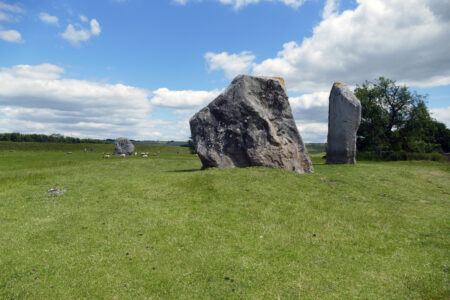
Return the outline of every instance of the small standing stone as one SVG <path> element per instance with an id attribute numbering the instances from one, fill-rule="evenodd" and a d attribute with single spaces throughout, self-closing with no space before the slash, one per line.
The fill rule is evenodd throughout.
<path id="1" fill-rule="evenodd" d="M 327 139 L 327 164 L 355 164 L 357 130 L 358 130 L 361 120 L 361 104 L 359 100 L 348 87 L 347 85 L 335 81 L 331 90 L 329 100 L 328 138 Z"/>
<path id="2" fill-rule="evenodd" d="M 126 138 L 120 137 L 122 138 L 117 138 L 115 142 L 115 150 L 114 154 L 125 154 L 130 155 L 134 152 L 135 148 L 135 147 L 131 142 L 131 141 Z"/>

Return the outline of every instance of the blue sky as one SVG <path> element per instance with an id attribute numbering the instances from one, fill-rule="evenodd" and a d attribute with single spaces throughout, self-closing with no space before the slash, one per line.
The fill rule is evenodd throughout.
<path id="1" fill-rule="evenodd" d="M 448 1 L 434 0 L 340 0 L 98 0 L 94 1 L 34 0 L 10 1 L 0 0 L 0 132 L 53 133 L 82 137 L 109 138 L 124 136 L 135 139 L 184 140 L 190 136 L 188 121 L 193 114 L 216 97 L 237 74 L 272 75 L 285 77 L 295 119 L 305 142 L 322 142 L 326 140 L 328 95 L 333 81 L 341 81 L 353 86 L 382 75 L 408 85 L 422 94 L 428 94 L 428 105 L 436 119 L 450 125 L 450 14 Z"/>

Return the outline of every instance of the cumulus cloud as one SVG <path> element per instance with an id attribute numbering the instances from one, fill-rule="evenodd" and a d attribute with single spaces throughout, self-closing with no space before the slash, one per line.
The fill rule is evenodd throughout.
<path id="1" fill-rule="evenodd" d="M 109 84 L 83 80 L 67 79 L 62 77 L 64 68 L 50 64 L 35 65 L 17 65 L 11 68 L 2 68 L 0 74 L 0 132 L 10 132 L 14 131 L 25 132 L 59 133 L 84 137 L 113 138 L 122 135 L 142 139 L 149 139 L 157 137 L 158 128 L 166 126 L 170 122 L 161 120 L 150 120 L 151 105 L 148 99 L 150 93 L 144 89 L 118 84 Z"/>
<path id="2" fill-rule="evenodd" d="M 296 9 L 297 8 L 301 6 L 306 1 L 304 0 L 218 0 L 219 2 L 223 4 L 232 6 L 234 9 L 238 9 L 246 6 L 252 4 L 256 4 L 263 1 L 268 2 L 277 2 L 282 3 Z M 183 5 L 192 0 L 173 0 L 173 2 Z"/>
<path id="3" fill-rule="evenodd" d="M 332 15 L 337 13 L 338 5 L 338 3 L 334 0 L 326 0 L 326 2 L 323 10 L 322 17 L 324 19 L 328 18 Z"/>
<path id="4" fill-rule="evenodd" d="M 59 20 L 58 17 L 50 15 L 47 13 L 43 12 L 39 14 L 39 19 L 43 22 L 49 24 L 58 25 Z"/>
<path id="5" fill-rule="evenodd" d="M 305 94 L 298 97 L 290 97 L 289 100 L 293 113 L 294 118 L 304 141 L 307 142 L 325 142 L 328 128 L 328 104 L 329 92 L 317 92 L 310 94 Z"/>
<path id="6" fill-rule="evenodd" d="M 26 12 L 18 5 L 13 5 L 0 1 L 0 21 L 5 21 L 7 22 L 16 21 L 19 19 L 15 16 Z M 21 34 L 17 30 L 11 29 L 4 29 L 0 25 L 0 39 L 9 42 L 17 43 L 24 42 Z"/>
<path id="7" fill-rule="evenodd" d="M 219 70 L 223 70 L 227 78 L 231 79 L 239 74 L 248 72 L 252 67 L 255 56 L 248 51 L 244 51 L 238 54 L 229 54 L 226 52 L 217 53 L 209 52 L 204 55 L 205 59 L 208 65 L 209 71 Z"/>
<path id="8" fill-rule="evenodd" d="M 327 139 L 328 128 L 328 124 L 326 123 L 301 123 L 297 122 L 297 127 L 301 135 L 304 142 L 309 143 L 325 143 Z"/>
<path id="9" fill-rule="evenodd" d="M 10 14 L 0 11 L 0 21 L 5 21 L 9 22 L 14 20 L 14 17 Z"/>
<path id="10" fill-rule="evenodd" d="M 334 81 L 342 81 L 351 86 L 383 76 L 397 80 L 398 83 L 420 87 L 446 85 L 450 84 L 450 61 L 447 56 L 450 51 L 450 40 L 447 35 L 450 30 L 450 12 L 447 1 L 431 0 L 357 0 L 357 7 L 352 10 L 338 11 L 339 0 L 326 0 L 322 14 L 322 20 L 313 30 L 312 36 L 303 39 L 300 44 L 295 41 L 287 42 L 275 57 L 266 59 L 259 63 L 254 63 L 255 56 L 241 64 L 238 59 L 241 54 L 228 54 L 216 57 L 222 60 L 212 61 L 213 55 L 205 56 L 211 70 L 223 69 L 228 78 L 237 73 L 230 71 L 228 61 L 252 70 L 254 75 L 280 76 L 285 79 L 288 90 L 292 92 L 310 93 L 311 95 L 290 99 L 297 122 L 310 137 L 319 136 L 326 138 L 324 134 L 327 112 L 325 96 Z M 323 104 L 306 108 L 308 97 L 315 98 L 320 96 L 322 100 L 315 102 Z M 440 119 L 445 111 L 436 110 L 435 113 Z"/>
<path id="11" fill-rule="evenodd" d="M 14 30 L 2 30 L 0 26 L 0 39 L 1 39 L 7 42 L 13 42 L 18 43 L 23 42 L 22 36 L 21 35 L 18 31 Z"/>
<path id="12" fill-rule="evenodd" d="M 14 5 L 6 3 L 2 1 L 0 1 L 0 10 L 9 12 L 14 13 L 24 13 L 25 11 L 17 4 Z"/>
<path id="13" fill-rule="evenodd" d="M 86 23 L 87 22 L 89 21 L 87 17 L 85 15 L 81 14 L 80 13 L 79 17 L 81 21 Z"/>
<path id="14" fill-rule="evenodd" d="M 434 108 L 430 109 L 431 115 L 434 118 L 438 121 L 443 123 L 446 124 L 447 127 L 450 128 L 450 105 L 449 107 L 439 108 Z"/>
<path id="15" fill-rule="evenodd" d="M 358 0 L 358 8 L 336 13 L 334 1 L 327 1 L 324 11 L 324 19 L 314 28 L 312 36 L 303 40 L 301 44 L 293 41 L 286 43 L 276 57 L 265 60 L 252 68 L 255 74 L 283 76 L 291 90 L 301 92 L 311 92 L 323 90 L 337 80 L 353 85 L 382 76 L 392 78 L 410 85 L 421 86 L 450 85 L 450 61 L 447 56 L 450 51 L 450 40 L 447 35 L 450 30 L 450 17 L 444 4 L 435 0 Z"/>
<path id="16" fill-rule="evenodd" d="M 66 29 L 61 36 L 75 46 L 79 46 L 80 42 L 84 42 L 88 40 L 93 36 L 98 36 L 101 32 L 100 25 L 96 19 L 91 19 L 90 24 L 90 30 L 78 25 L 69 24 Z"/>
<path id="17" fill-rule="evenodd" d="M 317 92 L 310 94 L 305 94 L 301 96 L 297 97 L 290 97 L 289 100 L 293 113 L 295 119 L 299 122 L 303 123 L 312 122 L 316 122 L 327 123 L 328 113 L 328 104 L 329 92 Z"/>
<path id="18" fill-rule="evenodd" d="M 166 88 L 159 88 L 153 92 L 153 97 L 151 100 L 151 104 L 157 106 L 167 107 L 179 109 L 193 109 L 198 108 L 207 104 L 219 95 L 220 92 L 218 90 L 208 91 L 202 91 L 184 90 L 178 91 L 170 90 Z"/>

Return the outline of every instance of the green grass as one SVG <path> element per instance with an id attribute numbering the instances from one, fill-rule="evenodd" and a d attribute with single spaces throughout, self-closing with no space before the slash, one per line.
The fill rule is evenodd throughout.
<path id="1" fill-rule="evenodd" d="M 450 164 L 446 162 L 420 161 L 408 162 L 358 162 L 356 166 L 338 165 L 325 165 L 320 154 L 313 156 L 316 173 L 303 175 L 275 169 L 255 168 L 198 171 L 201 165 L 197 157 L 189 154 L 186 148 L 158 146 L 138 149 L 152 153 L 148 159 L 136 157 L 101 159 L 101 151 L 113 151 L 101 145 L 94 145 L 96 152 L 84 154 L 82 148 L 73 148 L 73 155 L 67 155 L 65 147 L 44 151 L 30 151 L 0 144 L 0 206 L 0 299 L 25 298 L 39 299 L 60 298 L 175 299 L 231 298 L 250 299 L 302 298 L 307 299 L 450 299 Z M 49 188 L 65 189 L 66 193 L 59 197 L 46 193 Z"/>

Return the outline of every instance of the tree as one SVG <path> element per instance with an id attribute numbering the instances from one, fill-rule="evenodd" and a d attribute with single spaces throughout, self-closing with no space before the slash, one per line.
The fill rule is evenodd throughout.
<path id="1" fill-rule="evenodd" d="M 408 87 L 397 85 L 395 81 L 382 77 L 373 83 L 367 81 L 363 84 L 355 89 L 355 95 L 360 99 L 362 107 L 362 118 L 358 133 L 357 147 L 359 151 L 376 151 L 380 157 L 383 151 L 403 151 L 418 152 L 448 151 L 449 145 L 450 130 L 446 128 L 445 124 L 438 122 L 431 117 L 425 103 L 426 96 L 420 95 L 414 91 L 410 91 Z"/>
<path id="2" fill-rule="evenodd" d="M 192 137 L 190 137 L 188 141 L 188 146 L 191 154 L 197 154 L 194 143 L 192 139 Z"/>

